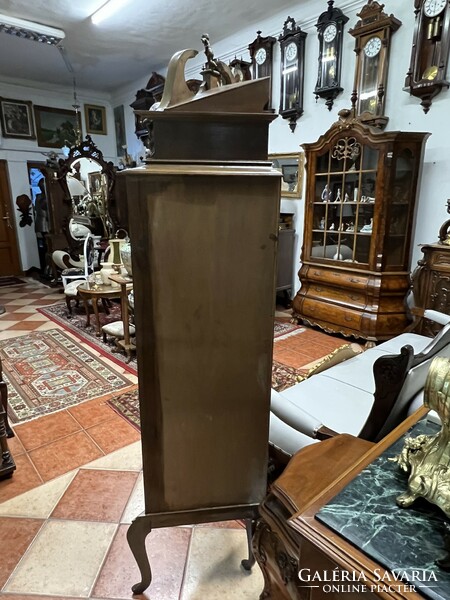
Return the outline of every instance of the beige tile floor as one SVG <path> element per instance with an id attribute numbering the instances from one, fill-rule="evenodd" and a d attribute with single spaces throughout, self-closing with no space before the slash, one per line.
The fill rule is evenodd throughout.
<path id="1" fill-rule="evenodd" d="M 140 580 L 138 570 L 126 540 L 126 532 L 131 520 L 143 511 L 143 491 L 140 442 L 136 441 L 110 453 L 102 452 L 103 456 L 39 485 L 39 478 L 27 492 L 7 495 L 8 499 L 0 504 L 0 595 L 7 600 L 48 600 L 56 598 L 91 598 L 97 600 L 132 598 L 131 585 Z M 148 537 L 146 544 L 153 572 L 153 583 L 141 597 L 156 600 L 223 600 L 258 599 L 263 587 L 262 575 L 256 566 L 250 574 L 240 568 L 240 560 L 246 556 L 246 534 L 239 522 L 153 530 Z M 36 311 L 36 307 L 61 300 L 61 295 L 33 281 L 26 285 L 0 289 L 0 302 L 8 310 L 0 318 L 0 340 L 57 327 Z M 0 498 L 8 483 L 0 480 Z M 131 384 L 136 382 L 135 376 L 129 374 Z M 13 477 L 19 477 L 19 466 Z"/>

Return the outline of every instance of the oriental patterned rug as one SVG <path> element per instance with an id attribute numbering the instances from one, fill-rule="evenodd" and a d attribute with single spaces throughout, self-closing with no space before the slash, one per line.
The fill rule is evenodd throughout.
<path id="1" fill-rule="evenodd" d="M 107 401 L 107 404 L 113 408 L 116 412 L 138 430 L 140 431 L 139 393 L 138 389 L 135 389 Z"/>
<path id="2" fill-rule="evenodd" d="M 117 348 L 112 338 L 108 339 L 106 343 L 103 342 L 102 337 L 96 337 L 95 319 L 91 314 L 90 325 L 86 328 L 86 314 L 82 301 L 77 308 L 72 302 L 72 310 L 73 314 L 69 318 L 66 303 L 58 303 L 45 307 L 38 308 L 39 312 L 69 331 L 101 353 L 131 372 L 136 373 L 137 367 L 136 359 L 134 355 L 129 363 L 126 362 L 127 358 L 125 354 L 120 352 L 115 352 Z M 101 326 L 121 319 L 121 312 L 120 303 L 112 302 L 109 316 L 100 309 L 99 316 Z"/>
<path id="3" fill-rule="evenodd" d="M 71 336 L 57 328 L 43 332 L 37 332 L 0 342 L 0 356 L 2 360 L 4 377 L 8 387 L 8 399 L 10 420 L 14 424 L 23 422 L 70 407 L 81 402 L 115 393 L 132 385 L 130 381 L 102 362 L 98 357 L 75 342 Z"/>
<path id="4" fill-rule="evenodd" d="M 127 358 L 125 354 L 120 352 L 116 352 L 116 346 L 113 339 L 108 339 L 106 344 L 100 338 L 95 335 L 95 330 L 94 319 L 91 315 L 91 322 L 90 326 L 86 327 L 86 315 L 82 302 L 77 309 L 74 305 L 72 309 L 73 313 L 71 317 L 68 316 L 67 308 L 65 303 L 57 303 L 49 306 L 38 308 L 38 311 L 50 319 L 77 336 L 84 342 L 88 343 L 99 352 L 106 355 L 111 359 L 132 372 L 136 373 L 137 369 L 137 363 L 135 354 L 129 363 L 126 362 Z M 285 318 L 275 319 L 274 328 L 274 339 L 285 339 L 290 336 L 299 334 L 306 331 L 305 327 L 290 323 L 288 317 Z M 101 326 L 114 321 L 120 320 L 121 316 L 120 304 L 116 303 L 112 303 L 109 315 L 102 311 L 99 314 Z"/>
<path id="5" fill-rule="evenodd" d="M 274 360 L 272 367 L 272 380 L 271 387 L 277 391 L 281 391 L 292 386 L 313 374 L 314 368 L 309 369 L 290 367 Z M 139 398 L 138 389 L 135 389 L 108 400 L 107 403 L 121 416 L 137 429 L 140 430 Z M 330 355 L 322 356 L 316 363 L 324 361 L 330 356 L 336 355 L 341 352 L 345 359 L 349 358 L 349 351 L 353 345 L 350 344 L 343 344 L 335 350 Z M 339 355 L 336 360 L 339 362 Z"/>
<path id="6" fill-rule="evenodd" d="M 121 416 L 137 429 L 140 430 L 139 397 L 137 388 L 108 400 L 107 403 Z M 313 370 L 290 367 L 274 360 L 272 367 L 272 381 L 271 385 L 274 390 L 281 391 L 294 385 L 312 374 Z M 343 344 L 331 354 L 334 355 L 342 351 L 346 358 L 348 358 L 348 349 L 351 348 L 351 344 Z M 318 362 L 326 360 L 327 356 L 322 356 Z"/>
<path id="7" fill-rule="evenodd" d="M 137 429 L 140 430 L 139 396 L 138 389 L 136 389 L 107 400 L 107 403 L 121 416 Z M 291 368 L 274 361 L 272 373 L 272 387 L 279 391 L 293 385 L 303 378 L 301 376 L 302 370 Z"/>

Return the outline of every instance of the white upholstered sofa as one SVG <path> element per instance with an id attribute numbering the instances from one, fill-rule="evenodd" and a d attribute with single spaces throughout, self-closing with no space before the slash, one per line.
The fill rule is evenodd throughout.
<path id="1" fill-rule="evenodd" d="M 404 418 L 422 404 L 423 389 L 430 362 L 436 355 L 450 357 L 450 316 L 435 311 L 425 310 L 423 316 L 444 326 L 434 338 L 412 333 L 405 333 L 312 376 L 281 392 L 271 391 L 270 442 L 275 449 L 289 456 L 305 446 L 338 433 L 347 433 L 372 441 L 377 441 L 398 425 Z"/>

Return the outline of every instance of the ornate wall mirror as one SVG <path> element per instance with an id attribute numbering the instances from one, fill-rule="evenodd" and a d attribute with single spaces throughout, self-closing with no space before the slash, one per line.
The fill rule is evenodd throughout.
<path id="1" fill-rule="evenodd" d="M 65 205 L 65 214 L 62 219 L 62 227 L 71 248 L 77 247 L 89 231 L 100 238 L 109 238 L 119 225 L 116 215 L 116 203 L 114 194 L 115 182 L 115 168 L 112 162 L 105 161 L 102 153 L 95 145 L 88 134 L 86 140 L 70 149 L 66 160 L 60 159 L 55 164 L 48 163 L 49 166 L 55 169 L 54 180 L 58 182 L 60 193 L 62 190 L 62 201 Z"/>
<path id="2" fill-rule="evenodd" d="M 281 197 L 301 198 L 303 185 L 304 163 L 304 153 L 282 153 L 280 154 L 272 154 L 268 157 L 271 162 L 272 160 L 273 167 L 282 173 L 281 186 Z"/>

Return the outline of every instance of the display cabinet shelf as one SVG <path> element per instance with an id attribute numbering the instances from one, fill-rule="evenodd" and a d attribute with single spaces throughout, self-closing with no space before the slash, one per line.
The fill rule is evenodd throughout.
<path id="1" fill-rule="evenodd" d="M 301 287 L 294 300 L 294 316 L 300 321 L 319 326 L 328 331 L 373 341 L 388 339 L 400 333 L 408 323 L 403 299 L 410 285 L 410 252 L 412 228 L 414 220 L 417 185 L 426 140 L 429 134 L 424 132 L 384 132 L 364 124 L 345 112 L 317 142 L 304 145 L 307 167 L 306 205 L 301 268 L 299 272 Z M 355 274 L 361 274 L 365 297 L 354 315 L 350 315 L 348 309 L 348 296 L 355 288 Z"/>

